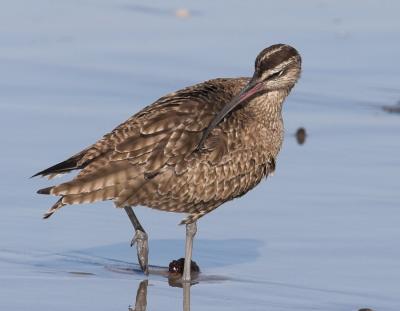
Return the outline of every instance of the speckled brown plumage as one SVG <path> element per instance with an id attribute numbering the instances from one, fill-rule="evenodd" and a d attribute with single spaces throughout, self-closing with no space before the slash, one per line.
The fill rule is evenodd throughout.
<path id="1" fill-rule="evenodd" d="M 275 169 L 275 161 L 283 140 L 283 124 L 281 114 L 282 103 L 297 80 L 300 73 L 300 57 L 296 50 L 286 45 L 276 45 L 262 51 L 256 61 L 256 70 L 253 78 L 235 78 L 210 80 L 166 95 L 130 118 L 94 144 L 67 160 L 37 174 L 50 177 L 76 169 L 82 170 L 74 179 L 56 186 L 40 190 L 39 193 L 60 196 L 60 200 L 44 215 L 46 219 L 64 205 L 86 203 L 113 199 L 117 207 L 140 205 L 171 212 L 187 213 L 188 217 L 181 223 L 191 223 L 227 201 L 245 194 Z M 255 79 L 267 81 L 269 86 L 242 100 L 239 105 L 224 115 L 220 121 L 215 120 L 225 106 L 244 94 L 243 90 L 249 89 Z M 287 77 L 285 87 L 279 87 L 276 80 Z"/>

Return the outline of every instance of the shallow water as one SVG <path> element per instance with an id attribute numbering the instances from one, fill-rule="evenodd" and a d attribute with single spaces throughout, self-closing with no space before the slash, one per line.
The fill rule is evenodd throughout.
<path id="1" fill-rule="evenodd" d="M 2 136 L 0 202 L 0 308 L 6 310 L 125 310 L 134 305 L 140 283 L 142 303 L 146 286 L 143 275 L 137 271 L 136 253 L 128 246 L 133 233 L 125 213 L 112 208 L 110 203 L 67 207 L 47 222 L 40 217 L 55 199 L 36 195 L 34 191 L 51 183 L 38 179 L 27 179 L 35 172 L 57 162 L 82 149 L 138 110 L 166 93 L 209 78 L 251 75 L 254 58 L 261 49 L 273 43 L 284 42 L 295 46 L 303 56 L 303 76 L 286 102 L 284 116 L 287 133 L 275 175 L 242 198 L 226 204 L 201 220 L 195 242 L 194 258 L 202 270 L 197 283 L 191 289 L 191 310 L 357 310 L 365 306 L 377 310 L 398 310 L 400 303 L 400 226 L 400 193 L 398 183 L 400 172 L 400 114 L 386 112 L 383 107 L 396 105 L 400 98 L 400 40 L 399 3 L 392 1 L 326 1 L 234 2 L 205 1 L 187 4 L 177 1 L 142 3 L 138 1 L 77 1 L 59 2 L 40 0 L 35 2 L 15 1 L 3 5 L 0 14 L 0 122 Z M 177 225 L 183 216 L 138 208 L 138 215 L 150 235 L 150 262 L 153 266 L 147 288 L 147 310 L 182 310 L 183 289 L 169 285 L 164 266 L 183 255 L 184 228 Z M 304 145 L 297 144 L 293 133 L 303 125 L 309 134 Z M 181 18 L 175 15 L 176 10 L 186 6 L 191 16 Z"/>

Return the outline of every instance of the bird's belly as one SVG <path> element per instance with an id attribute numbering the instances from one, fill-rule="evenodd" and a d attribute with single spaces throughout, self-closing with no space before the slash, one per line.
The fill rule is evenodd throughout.
<path id="1" fill-rule="evenodd" d="M 234 154 L 230 154 L 228 158 L 223 158 L 220 163 L 214 164 L 207 161 L 201 161 L 189 163 L 186 170 L 183 174 L 177 175 L 173 170 L 167 173 L 171 175 L 164 190 L 166 196 L 172 200 L 178 200 L 182 203 L 189 204 L 207 203 L 214 204 L 218 202 L 224 202 L 238 196 L 242 195 L 259 183 L 269 172 L 269 157 L 263 154 L 256 154 L 253 152 L 242 152 Z"/>
<path id="2" fill-rule="evenodd" d="M 229 159 L 223 158 L 220 163 L 214 164 L 204 159 L 189 161 L 186 168 L 183 173 L 177 174 L 173 166 L 153 179 L 154 189 L 152 196 L 147 196 L 146 202 L 142 202 L 143 205 L 156 209 L 165 211 L 181 213 L 187 213 L 190 215 L 181 223 L 189 223 L 194 221 L 213 210 L 222 204 L 228 201 L 243 195 L 260 183 L 260 181 L 270 173 L 273 168 L 274 160 L 271 161 L 271 155 L 266 153 L 258 153 L 253 150 L 242 150 L 239 152 L 234 152 L 229 155 Z"/>

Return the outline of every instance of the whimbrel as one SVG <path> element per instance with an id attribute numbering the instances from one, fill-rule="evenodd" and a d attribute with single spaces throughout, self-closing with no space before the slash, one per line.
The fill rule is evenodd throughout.
<path id="1" fill-rule="evenodd" d="M 124 208 L 136 231 L 132 243 L 136 242 L 139 263 L 144 273 L 148 273 L 148 240 L 147 235 L 131 207 L 140 205 L 164 211 L 184 213 L 189 214 L 180 224 L 186 224 L 185 262 L 183 280 L 189 282 L 193 239 L 197 230 L 196 222 L 201 217 L 228 201 L 243 195 L 257 185 L 262 179 L 275 170 L 275 161 L 283 141 L 283 123 L 281 112 L 283 102 L 299 78 L 301 70 L 301 57 L 294 47 L 283 44 L 277 44 L 262 50 L 256 58 L 254 75 L 250 78 L 218 78 L 188 87 L 162 97 L 130 118 L 92 145 L 64 161 L 34 175 L 50 177 L 80 169 L 79 174 L 70 181 L 41 190 L 37 193 L 55 195 L 61 197 L 43 216 L 48 218 L 65 205 L 87 203 L 112 199 L 116 207 Z"/>

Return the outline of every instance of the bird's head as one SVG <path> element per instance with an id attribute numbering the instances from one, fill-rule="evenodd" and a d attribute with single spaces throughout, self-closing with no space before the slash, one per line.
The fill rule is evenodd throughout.
<path id="1" fill-rule="evenodd" d="M 296 49 L 288 45 L 282 44 L 277 44 L 269 47 L 260 52 L 255 61 L 255 72 L 251 82 L 256 83 L 262 83 L 266 90 L 288 89 L 292 88 L 299 78 L 301 70 L 301 58 Z"/>
<path id="2" fill-rule="evenodd" d="M 282 44 L 277 44 L 269 47 L 260 52 L 255 61 L 255 71 L 252 78 L 248 84 L 240 93 L 236 99 L 236 105 L 240 104 L 249 98 L 267 92 L 282 90 L 288 92 L 295 84 L 300 77 L 301 69 L 301 58 L 296 49 L 288 45 Z"/>
<path id="3" fill-rule="evenodd" d="M 200 148 L 205 140 L 218 123 L 233 110 L 240 105 L 244 104 L 252 99 L 267 93 L 275 91 L 282 91 L 284 95 L 282 99 L 287 95 L 300 77 L 301 69 L 301 57 L 295 48 L 285 44 L 276 44 L 262 50 L 257 57 L 255 63 L 255 71 L 253 76 L 247 85 L 227 104 L 218 113 L 206 129 L 200 142 L 198 148 Z"/>

